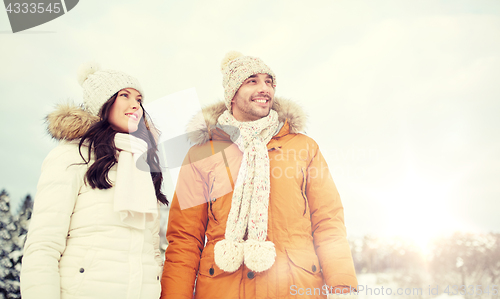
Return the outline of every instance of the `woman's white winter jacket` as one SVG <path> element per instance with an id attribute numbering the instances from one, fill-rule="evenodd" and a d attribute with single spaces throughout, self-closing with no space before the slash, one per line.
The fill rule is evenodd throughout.
<path id="1" fill-rule="evenodd" d="M 49 131 L 55 138 L 62 139 L 57 147 L 51 151 L 43 163 L 27 239 L 24 249 L 21 277 L 21 290 L 23 299 L 59 298 L 63 299 L 78 298 L 112 298 L 147 299 L 160 298 L 160 275 L 162 268 L 162 260 L 159 250 L 159 219 L 148 222 L 145 229 L 136 229 L 126 225 L 120 219 L 120 215 L 113 210 L 114 187 L 105 190 L 93 189 L 84 183 L 84 177 L 88 167 L 83 161 L 78 148 L 78 139 L 88 128 L 92 121 L 88 121 L 86 113 L 75 107 L 61 107 L 48 117 Z M 114 183 L 116 176 L 116 164 L 109 172 L 109 179 Z M 82 155 L 87 158 L 88 148 L 82 145 Z"/>

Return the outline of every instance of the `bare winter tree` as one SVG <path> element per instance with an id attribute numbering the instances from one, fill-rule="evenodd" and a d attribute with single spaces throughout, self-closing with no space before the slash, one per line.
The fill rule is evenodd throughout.
<path id="1" fill-rule="evenodd" d="M 487 234 L 455 233 L 451 237 L 442 239 L 435 241 L 429 265 L 429 270 L 436 284 L 443 286 L 441 289 L 450 293 L 457 293 L 467 298 L 498 298 L 498 291 L 494 292 L 494 287 L 498 288 L 500 269 L 500 234 L 491 233 Z M 455 284 L 458 288 L 454 288 Z M 445 289 L 449 286 L 448 290 Z"/>

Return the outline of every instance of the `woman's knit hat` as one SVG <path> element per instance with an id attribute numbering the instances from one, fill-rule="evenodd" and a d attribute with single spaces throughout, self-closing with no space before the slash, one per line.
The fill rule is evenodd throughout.
<path id="1" fill-rule="evenodd" d="M 248 78 L 253 75 L 261 73 L 268 74 L 273 78 L 273 86 L 276 86 L 276 77 L 274 73 L 260 58 L 248 56 L 244 56 L 240 52 L 232 51 L 226 54 L 221 63 L 221 71 L 223 75 L 223 85 L 225 93 L 224 101 L 228 110 L 231 110 L 231 101 L 243 82 Z"/>
<path id="2" fill-rule="evenodd" d="M 103 104 L 119 91 L 126 88 L 133 88 L 140 92 L 144 99 L 144 93 L 137 79 L 122 72 L 111 70 L 101 70 L 99 65 L 93 62 L 81 64 L 78 70 L 78 81 L 83 88 L 83 102 L 86 111 L 95 116 L 97 116 Z"/>

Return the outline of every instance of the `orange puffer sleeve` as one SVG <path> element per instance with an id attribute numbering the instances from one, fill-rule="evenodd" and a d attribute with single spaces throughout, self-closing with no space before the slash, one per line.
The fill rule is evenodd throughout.
<path id="1" fill-rule="evenodd" d="M 208 219 L 206 199 L 207 193 L 206 181 L 197 166 L 197 162 L 192 163 L 189 152 L 186 160 L 180 171 L 174 196 L 170 208 L 168 225 L 166 237 L 168 242 L 168 246 L 165 253 L 165 262 L 161 282 L 162 288 L 161 299 L 188 298 L 192 298 L 195 281 L 199 266 L 200 257 L 205 244 L 205 232 Z"/>
<path id="2" fill-rule="evenodd" d="M 326 284 L 330 286 L 351 286 L 356 289 L 357 281 L 353 261 L 349 245 L 346 236 L 346 232 L 343 209 L 339 194 L 331 176 L 327 164 L 316 143 L 312 142 L 311 161 L 308 166 L 306 191 L 311 213 L 311 220 L 314 244 L 319 259 Z"/>

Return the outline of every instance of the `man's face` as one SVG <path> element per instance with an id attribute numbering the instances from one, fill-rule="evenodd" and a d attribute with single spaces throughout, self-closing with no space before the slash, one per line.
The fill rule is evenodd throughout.
<path id="1" fill-rule="evenodd" d="M 272 106 L 274 95 L 273 80 L 271 76 L 267 74 L 256 74 L 246 79 L 242 84 L 235 95 L 232 100 L 232 113 L 236 120 L 243 122 L 258 120 L 268 115 Z"/>

